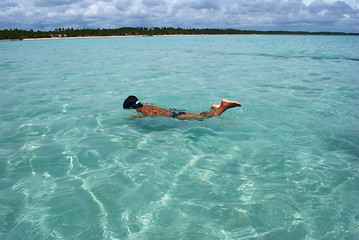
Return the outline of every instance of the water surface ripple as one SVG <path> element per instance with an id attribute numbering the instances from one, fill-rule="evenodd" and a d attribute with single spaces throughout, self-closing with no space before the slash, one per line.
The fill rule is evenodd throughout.
<path id="1" fill-rule="evenodd" d="M 0 43 L 0 239 L 245 239 L 359 239 L 359 208 L 357 202 L 359 195 L 359 123 L 359 62 L 359 38 L 347 36 L 169 36 L 167 37 L 43 40 Z M 223 98 L 243 102 L 242 109 L 231 109 L 221 116 L 203 121 L 183 121 L 167 118 L 128 119 L 134 112 L 122 110 L 122 100 L 133 93 L 143 101 L 164 107 L 185 109 L 190 112 L 203 112 Z"/>

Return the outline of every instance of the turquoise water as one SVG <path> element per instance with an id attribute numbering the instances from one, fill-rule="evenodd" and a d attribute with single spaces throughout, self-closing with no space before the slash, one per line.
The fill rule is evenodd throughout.
<path id="1" fill-rule="evenodd" d="M 359 239 L 359 233 L 359 107 L 359 37 L 339 36 L 170 36 L 163 37 L 42 40 L 0 43 L 0 239 L 295 239 Z M 130 94 L 138 96 L 142 102 L 152 103 L 165 108 L 178 108 L 197 113 L 208 110 L 211 104 L 218 103 L 224 98 L 241 102 L 244 107 L 229 110 L 221 116 L 201 121 L 182 121 L 170 118 L 128 119 L 137 112 L 122 109 L 122 101 Z"/>

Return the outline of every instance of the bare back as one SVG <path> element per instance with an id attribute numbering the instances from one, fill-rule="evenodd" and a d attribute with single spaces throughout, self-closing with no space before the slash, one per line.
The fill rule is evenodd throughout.
<path id="1" fill-rule="evenodd" d="M 143 113 L 144 115 L 151 116 L 167 116 L 167 117 L 171 116 L 171 111 L 166 109 L 154 106 L 144 105 L 146 106 L 144 106 L 140 108 L 136 109 L 137 111 Z"/>

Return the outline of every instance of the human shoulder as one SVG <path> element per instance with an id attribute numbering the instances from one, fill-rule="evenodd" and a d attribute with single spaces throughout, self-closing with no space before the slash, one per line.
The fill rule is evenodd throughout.
<path id="1" fill-rule="evenodd" d="M 156 116 L 160 115 L 165 116 L 167 116 L 171 113 L 166 109 L 154 106 L 150 106 L 146 105 L 136 110 L 146 115 L 152 116 Z"/>
<path id="2" fill-rule="evenodd" d="M 138 109 L 145 110 L 165 110 L 165 109 L 151 105 L 145 105 L 142 107 Z"/>

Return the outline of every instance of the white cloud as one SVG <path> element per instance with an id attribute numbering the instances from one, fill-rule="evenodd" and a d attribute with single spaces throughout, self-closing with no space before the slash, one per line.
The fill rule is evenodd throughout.
<path id="1" fill-rule="evenodd" d="M 89 28 L 124 27 L 128 26 L 132 27 L 141 26 L 147 27 L 156 26 L 160 27 L 167 26 L 189 28 L 226 28 L 272 30 L 334 31 L 359 32 L 359 0 L 347 0 L 343 1 L 331 0 L 268 0 L 264 1 L 256 0 L 133 0 L 3 0 L 0 4 L 0 29 L 10 28 L 39 29 L 43 27 L 48 30 L 60 27 Z"/>

